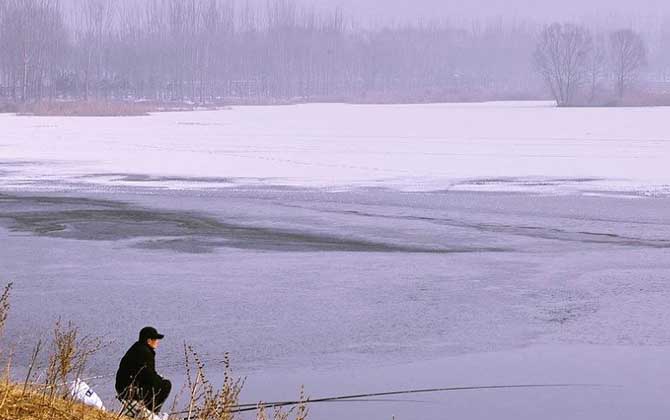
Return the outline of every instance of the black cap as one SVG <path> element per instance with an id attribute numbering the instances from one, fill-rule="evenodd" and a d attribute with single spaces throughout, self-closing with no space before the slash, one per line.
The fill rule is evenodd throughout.
<path id="1" fill-rule="evenodd" d="M 160 334 L 154 327 L 148 326 L 143 328 L 142 328 L 139 334 L 139 339 L 140 341 L 144 341 L 148 339 L 163 339 L 164 335 Z"/>

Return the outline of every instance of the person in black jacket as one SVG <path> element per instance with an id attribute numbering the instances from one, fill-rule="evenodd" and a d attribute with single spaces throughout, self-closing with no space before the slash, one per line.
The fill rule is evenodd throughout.
<path id="1" fill-rule="evenodd" d="M 121 360 L 117 371 L 115 387 L 120 399 L 124 401 L 141 401 L 147 409 L 157 414 L 168 397 L 171 390 L 171 382 L 157 374 L 155 367 L 155 352 L 164 336 L 152 327 L 144 327 L 139 334 L 139 340 L 129 348 Z"/>

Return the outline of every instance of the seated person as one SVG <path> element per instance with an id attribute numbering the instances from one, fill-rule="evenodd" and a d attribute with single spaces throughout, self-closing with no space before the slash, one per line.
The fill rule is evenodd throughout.
<path id="1" fill-rule="evenodd" d="M 116 376 L 115 387 L 119 397 L 123 402 L 140 401 L 149 410 L 157 414 L 168 397 L 171 390 L 171 382 L 157 374 L 155 367 L 155 352 L 164 336 L 152 327 L 144 327 L 139 334 L 139 340 L 130 347 L 121 360 Z"/>

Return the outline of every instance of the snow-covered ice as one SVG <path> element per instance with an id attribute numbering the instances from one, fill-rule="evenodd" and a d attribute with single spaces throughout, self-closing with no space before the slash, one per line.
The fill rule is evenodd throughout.
<path id="1" fill-rule="evenodd" d="M 114 186 L 127 185 L 169 188 L 207 188 L 237 185 L 273 184 L 341 188 L 372 186 L 417 190 L 488 190 L 562 192 L 611 192 L 664 194 L 670 190 L 670 135 L 668 127 L 670 108 L 596 108 L 558 109 L 543 101 L 473 104 L 395 105 L 312 104 L 266 107 L 234 107 L 227 110 L 155 114 L 147 117 L 79 118 L 0 116 L 0 159 L 5 173 L 0 182 L 7 187 L 52 181 L 51 187 L 70 185 Z"/>

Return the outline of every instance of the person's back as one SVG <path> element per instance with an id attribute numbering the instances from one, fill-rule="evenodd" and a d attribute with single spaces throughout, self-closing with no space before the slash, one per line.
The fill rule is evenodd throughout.
<path id="1" fill-rule="evenodd" d="M 132 345 L 122 358 L 120 362 L 116 377 L 116 390 L 119 395 L 123 394 L 131 385 L 140 388 L 151 388 L 156 382 L 153 373 L 155 373 L 155 352 L 145 343 L 138 341 Z"/>
<path id="2" fill-rule="evenodd" d="M 140 332 L 139 341 L 133 344 L 121 359 L 116 376 L 115 387 L 120 399 L 127 401 L 141 401 L 151 411 L 158 412 L 170 393 L 171 383 L 157 374 L 155 367 L 155 351 L 160 341 L 164 336 L 160 334 L 152 327 L 145 327 Z"/>

